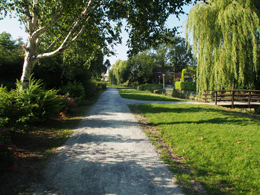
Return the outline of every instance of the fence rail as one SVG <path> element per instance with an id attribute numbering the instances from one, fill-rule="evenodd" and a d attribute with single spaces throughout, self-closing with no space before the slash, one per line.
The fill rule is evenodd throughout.
<path id="1" fill-rule="evenodd" d="M 204 98 L 205 103 L 210 100 L 214 100 L 216 106 L 218 103 L 219 102 L 228 102 L 224 104 L 221 104 L 221 106 L 230 107 L 235 108 L 233 107 L 248 108 L 255 108 L 255 109 L 260 106 L 260 102 L 259 104 L 260 98 L 260 90 L 244 90 L 237 89 L 233 90 L 204 90 Z"/>

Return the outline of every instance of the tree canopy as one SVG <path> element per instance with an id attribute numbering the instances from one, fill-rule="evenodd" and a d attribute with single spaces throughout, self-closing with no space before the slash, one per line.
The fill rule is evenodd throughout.
<path id="1" fill-rule="evenodd" d="M 245 88 L 243 87 L 250 87 L 256 77 L 257 72 L 259 69 L 259 61 L 258 63 L 259 49 L 259 2 L 250 0 L 208 0 L 208 1 L 197 4 L 191 9 L 187 22 L 186 31 L 187 39 L 192 37 L 193 43 L 193 55 L 198 58 L 197 81 L 197 88 L 200 92 L 207 89 L 214 89 L 231 88 L 234 82 L 235 87 Z"/>
<path id="2" fill-rule="evenodd" d="M 178 16 L 182 12 L 182 6 L 193 1 L 191 0 L 169 0 L 165 1 L 151 0 L 126 0 L 69 0 L 71 1 L 63 0 L 12 0 L 14 1 L 2 0 L 0 6 L 2 17 L 6 16 L 10 11 L 14 11 L 21 21 L 25 24 L 28 35 L 28 41 L 25 52 L 25 57 L 23 70 L 23 74 L 21 79 L 23 83 L 27 82 L 34 64 L 38 61 L 43 58 L 52 56 L 62 52 L 69 47 L 85 32 L 90 38 L 94 32 L 102 41 L 101 50 L 109 52 L 106 46 L 116 44 L 121 42 L 119 35 L 122 23 L 122 19 L 126 19 L 127 23 L 126 29 L 129 33 L 130 40 L 128 42 L 132 54 L 149 47 L 153 43 L 163 40 L 163 32 L 174 33 L 175 29 L 166 29 L 165 22 L 170 14 L 174 14 Z M 91 42 L 88 38 L 84 40 L 90 44 L 99 44 Z M 39 45 L 44 46 L 45 50 L 39 50 Z"/>

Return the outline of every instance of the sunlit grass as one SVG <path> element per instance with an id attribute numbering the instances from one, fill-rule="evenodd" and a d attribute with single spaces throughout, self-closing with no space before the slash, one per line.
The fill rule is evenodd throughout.
<path id="1" fill-rule="evenodd" d="M 176 153 L 183 158 L 182 162 L 189 166 L 193 170 L 189 173 L 176 169 L 174 162 L 169 162 L 175 171 L 180 180 L 186 181 L 192 179 L 200 182 L 204 185 L 208 192 L 207 194 L 215 194 L 227 192 L 233 194 L 260 194 L 260 144 L 259 140 L 260 134 L 260 125 L 259 121 L 250 118 L 242 115 L 223 110 L 213 106 L 203 105 L 170 105 L 152 104 L 150 105 L 138 105 L 138 109 L 142 111 L 142 115 L 149 118 L 149 125 L 155 126 L 160 131 L 158 135 L 162 141 L 168 144 L 174 153 Z"/>
<path id="2" fill-rule="evenodd" d="M 119 93 L 121 96 L 122 97 L 128 99 L 142 100 L 155 101 L 184 101 L 184 100 L 168 96 L 161 94 L 156 94 L 146 91 L 141 91 L 127 87 L 117 86 L 114 85 L 112 86 L 117 88 Z"/>

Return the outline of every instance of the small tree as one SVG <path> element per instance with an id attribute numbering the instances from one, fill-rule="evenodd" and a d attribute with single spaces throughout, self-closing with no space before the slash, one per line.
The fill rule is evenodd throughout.
<path id="1" fill-rule="evenodd" d="M 187 69 L 183 69 L 182 71 L 182 75 L 181 76 L 182 82 L 185 82 L 185 80 Z"/>

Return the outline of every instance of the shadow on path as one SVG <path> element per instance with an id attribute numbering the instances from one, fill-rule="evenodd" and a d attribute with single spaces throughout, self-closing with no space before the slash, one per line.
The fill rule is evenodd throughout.
<path id="1" fill-rule="evenodd" d="M 121 195 L 142 195 L 147 194 L 151 195 L 174 194 L 183 194 L 181 189 L 175 181 L 171 172 L 169 172 L 165 164 L 161 162 L 154 148 L 140 128 L 136 120 L 129 110 L 127 104 L 131 104 L 135 101 L 129 101 L 120 97 L 116 89 L 112 88 L 108 88 L 108 90 L 101 95 L 97 103 L 91 107 L 87 115 L 74 130 L 74 133 L 62 147 L 58 148 L 57 152 L 44 171 L 44 180 L 34 185 L 29 194 L 45 194 L 98 195 L 112 194 Z"/>

